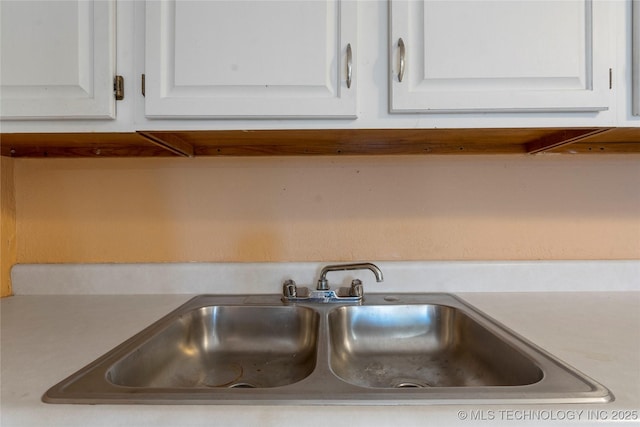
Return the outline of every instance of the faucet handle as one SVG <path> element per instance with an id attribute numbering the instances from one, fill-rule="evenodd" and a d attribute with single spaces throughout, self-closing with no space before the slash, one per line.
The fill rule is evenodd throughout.
<path id="1" fill-rule="evenodd" d="M 284 297 L 289 298 L 293 298 L 297 297 L 297 287 L 295 281 L 288 279 L 290 280 L 286 280 L 283 284 L 283 293 Z"/>
<path id="2" fill-rule="evenodd" d="M 363 293 L 364 294 L 362 281 L 358 279 L 357 279 L 352 280 L 352 281 L 349 293 L 349 296 L 356 297 L 363 297 Z"/>

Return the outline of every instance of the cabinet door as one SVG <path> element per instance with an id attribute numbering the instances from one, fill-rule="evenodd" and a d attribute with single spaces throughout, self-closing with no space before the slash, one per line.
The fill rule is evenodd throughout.
<path id="1" fill-rule="evenodd" d="M 161 1 L 149 0 L 146 4 L 145 112 L 148 117 L 195 117 L 199 118 L 222 117 L 354 117 L 356 112 L 355 94 L 356 84 L 356 2 L 343 0 L 233 1 L 173 0 Z M 348 72 L 352 79 L 348 85 Z"/>
<path id="2" fill-rule="evenodd" d="M 608 109 L 610 68 L 609 8 L 606 0 L 520 1 L 507 0 L 445 1 L 419 1 L 391 0 L 390 10 L 391 112 L 596 111 Z M 400 61 L 404 62 L 404 74 L 400 82 Z"/>
<path id="3" fill-rule="evenodd" d="M 632 12 L 632 68 L 633 75 L 632 88 L 633 93 L 632 97 L 633 107 L 633 115 L 640 116 L 640 0 L 634 0 L 632 4 L 633 9 Z"/>
<path id="4" fill-rule="evenodd" d="M 0 4 L 1 26 L 1 49 L 2 55 L 0 81 L 1 89 L 0 115 L 4 119 L 45 119 L 80 118 L 107 119 L 115 117 L 115 102 L 113 89 L 115 72 L 115 1 L 84 0 L 44 1 L 12 1 L 2 0 Z"/>

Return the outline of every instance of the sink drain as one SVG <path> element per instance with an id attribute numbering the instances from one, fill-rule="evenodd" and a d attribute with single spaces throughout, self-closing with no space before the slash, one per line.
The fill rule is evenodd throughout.
<path id="1" fill-rule="evenodd" d="M 414 381 L 410 380 L 403 380 L 398 382 L 393 385 L 393 388 L 425 388 L 430 387 L 429 385 L 423 382 Z"/>
<path id="2" fill-rule="evenodd" d="M 250 383 L 235 383 L 229 386 L 227 387 L 229 388 L 257 388 L 256 386 Z"/>
<path id="3" fill-rule="evenodd" d="M 243 368 L 240 364 L 230 363 L 228 364 L 220 364 L 213 369 L 209 371 L 203 380 L 203 384 L 208 387 L 228 387 L 233 384 L 235 384 L 243 376 Z"/>

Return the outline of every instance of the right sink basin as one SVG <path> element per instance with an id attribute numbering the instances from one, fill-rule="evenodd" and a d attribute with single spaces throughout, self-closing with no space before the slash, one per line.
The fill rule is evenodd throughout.
<path id="1" fill-rule="evenodd" d="M 346 382 L 359 386 L 377 388 L 473 387 L 494 386 L 523 386 L 533 384 L 541 380 L 543 376 L 542 370 L 528 357 L 457 308 L 443 305 L 419 304 L 415 305 L 343 306 L 329 313 L 330 365 L 334 373 Z"/>

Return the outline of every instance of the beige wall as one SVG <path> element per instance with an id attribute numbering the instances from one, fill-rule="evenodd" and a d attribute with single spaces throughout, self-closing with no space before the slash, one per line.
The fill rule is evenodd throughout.
<path id="1" fill-rule="evenodd" d="M 229 261 L 314 261 L 468 259 L 476 260 L 551 259 L 640 259 L 640 155 L 528 156 L 293 157 L 166 159 L 24 159 L 15 161 L 18 263 Z"/>
<path id="2" fill-rule="evenodd" d="M 0 173 L 1 177 L 0 188 L 0 297 L 11 295 L 10 269 L 16 261 L 16 214 L 14 186 L 14 162 L 12 158 L 0 157 Z"/>

